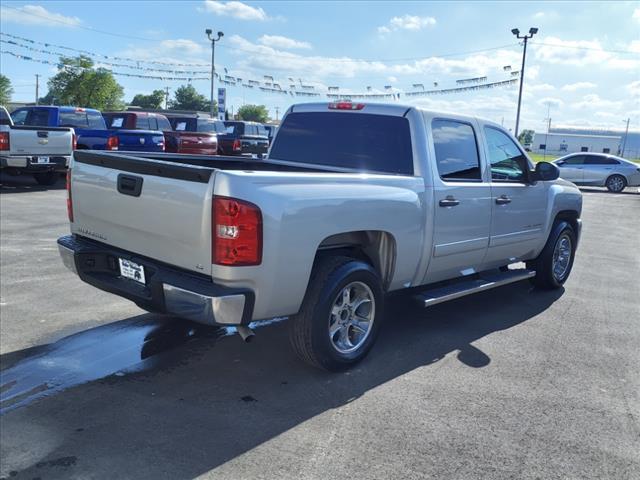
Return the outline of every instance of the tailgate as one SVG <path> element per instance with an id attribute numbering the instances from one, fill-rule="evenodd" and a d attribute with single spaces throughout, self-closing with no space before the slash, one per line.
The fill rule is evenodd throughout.
<path id="1" fill-rule="evenodd" d="M 10 132 L 10 146 L 12 154 L 23 155 L 64 156 L 69 156 L 72 151 L 72 134 L 70 129 L 64 128 L 59 129 L 55 128 L 20 126 L 12 126 Z"/>
<path id="2" fill-rule="evenodd" d="M 119 142 L 118 150 L 125 151 L 135 151 L 156 152 L 160 152 L 164 151 L 164 134 L 161 132 L 155 132 L 151 131 L 147 132 L 141 131 L 134 131 L 114 130 L 113 133 L 118 136 Z"/>
<path id="3" fill-rule="evenodd" d="M 72 169 L 72 191 L 74 222 L 70 225 L 73 233 L 172 265 L 196 272 L 211 274 L 211 187 L 213 183 L 213 169 L 209 168 L 151 160 L 114 153 L 75 151 Z"/>
<path id="4" fill-rule="evenodd" d="M 180 153 L 196 153 L 205 152 L 211 154 L 216 154 L 218 141 L 216 135 L 204 133 L 180 133 Z"/>

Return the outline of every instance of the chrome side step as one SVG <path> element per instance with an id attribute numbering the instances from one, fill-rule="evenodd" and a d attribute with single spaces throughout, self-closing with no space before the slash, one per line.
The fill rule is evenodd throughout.
<path id="1" fill-rule="evenodd" d="M 414 296 L 417 301 L 426 308 L 427 307 L 468 295 L 484 291 L 505 285 L 534 277 L 537 272 L 525 269 L 516 269 L 505 272 L 487 273 L 481 274 L 481 277 L 475 279 L 441 287 L 426 290 Z"/>

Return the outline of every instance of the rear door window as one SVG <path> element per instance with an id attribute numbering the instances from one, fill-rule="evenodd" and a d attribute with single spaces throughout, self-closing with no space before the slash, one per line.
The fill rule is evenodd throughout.
<path id="1" fill-rule="evenodd" d="M 270 158 L 278 160 L 357 170 L 409 175 L 413 175 L 413 163 L 411 137 L 408 118 L 398 116 L 343 112 L 294 112 L 286 116 L 272 147 Z"/>
<path id="2" fill-rule="evenodd" d="M 159 116 L 158 118 L 157 116 L 157 121 L 159 129 L 163 131 L 168 131 L 172 130 L 172 128 L 170 122 L 164 117 Z"/>
<path id="3" fill-rule="evenodd" d="M 432 129 L 436 160 L 438 171 L 441 178 L 447 181 L 481 181 L 481 170 L 476 138 L 474 130 L 470 124 L 454 120 L 440 119 L 434 119 L 432 123 Z"/>
<path id="4" fill-rule="evenodd" d="M 620 163 L 614 159 L 604 156 L 593 156 L 588 156 L 587 155 L 585 165 L 616 165 Z"/>
<path id="5" fill-rule="evenodd" d="M 143 116 L 137 115 L 136 118 L 136 129 L 145 130 L 149 130 L 150 128 L 150 124 L 148 116 Z"/>
<path id="6" fill-rule="evenodd" d="M 43 109 L 35 109 L 28 111 L 26 119 L 25 125 L 34 126 L 49 126 L 49 110 Z"/>
<path id="7" fill-rule="evenodd" d="M 27 110 L 18 110 L 13 112 L 12 111 L 11 117 L 14 124 L 15 125 L 24 125 L 26 120 L 27 114 Z"/>
<path id="8" fill-rule="evenodd" d="M 89 128 L 96 129 L 106 129 L 106 125 L 103 116 L 98 112 L 87 112 Z"/>
<path id="9" fill-rule="evenodd" d="M 0 108 L 0 125 L 9 125 L 11 124 L 9 115 L 8 114 L 4 108 Z"/>

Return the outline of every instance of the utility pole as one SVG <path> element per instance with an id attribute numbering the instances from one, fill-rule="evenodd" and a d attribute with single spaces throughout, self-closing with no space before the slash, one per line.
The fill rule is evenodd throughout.
<path id="1" fill-rule="evenodd" d="M 524 44 L 522 62 L 520 73 L 519 92 L 518 99 L 517 112 L 514 136 L 517 138 L 519 131 L 519 125 L 521 106 L 522 94 L 524 78 L 527 43 L 528 39 L 532 38 L 538 31 L 538 28 L 534 27 L 529 29 L 529 34 L 522 35 L 521 37 L 519 29 L 515 28 L 510 31 L 519 39 L 524 39 Z"/>
<path id="2" fill-rule="evenodd" d="M 168 108 L 169 89 L 169 86 L 166 86 L 165 89 L 165 110 L 169 109 Z"/>
<path id="3" fill-rule="evenodd" d="M 221 39 L 224 35 L 224 33 L 220 31 L 217 32 L 217 38 L 213 38 L 211 29 L 206 29 L 205 32 L 208 38 L 211 42 L 211 81 L 210 104 L 210 114 L 212 118 L 215 118 L 214 105 L 214 87 L 215 67 L 214 63 L 215 55 L 215 43 Z"/>
<path id="4" fill-rule="evenodd" d="M 624 157 L 625 150 L 629 127 L 630 119 L 629 117 L 626 122 L 626 127 L 625 134 L 622 147 L 621 156 L 622 157 Z"/>
<path id="5" fill-rule="evenodd" d="M 278 106 L 275 107 L 276 117 L 276 122 L 278 122 L 279 108 Z"/>
<path id="6" fill-rule="evenodd" d="M 36 107 L 39 103 L 39 79 L 40 75 L 39 74 L 35 74 L 36 80 L 35 100 L 35 102 Z"/>

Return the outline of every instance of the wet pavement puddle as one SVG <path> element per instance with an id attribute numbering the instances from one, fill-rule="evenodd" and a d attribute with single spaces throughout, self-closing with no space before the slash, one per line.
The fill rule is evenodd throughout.
<path id="1" fill-rule="evenodd" d="M 158 365 L 161 354 L 199 338 L 208 338 L 213 344 L 217 339 L 236 334 L 234 327 L 214 327 L 197 324 L 180 319 L 145 315 L 104 325 L 74 334 L 42 347 L 35 348 L 33 353 L 0 371 L 0 415 L 29 404 L 37 399 L 59 392 L 68 388 L 112 375 L 123 376 L 129 373 L 150 370 Z M 281 318 L 251 324 L 251 328 L 259 328 L 282 320 Z"/>

